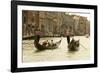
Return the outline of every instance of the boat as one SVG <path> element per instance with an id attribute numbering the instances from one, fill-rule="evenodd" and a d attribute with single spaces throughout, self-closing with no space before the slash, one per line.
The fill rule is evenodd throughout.
<path id="1" fill-rule="evenodd" d="M 57 45 L 52 46 L 48 46 L 48 47 L 40 44 L 39 42 L 40 38 L 40 36 L 36 36 L 34 41 L 34 45 L 37 49 L 38 50 L 40 51 L 45 50 L 52 50 L 58 48 L 61 42 L 61 40 L 57 41 L 59 42 L 53 43 Z"/>
<path id="2" fill-rule="evenodd" d="M 68 45 L 68 51 L 78 51 L 79 49 L 80 44 L 79 46 L 79 40 L 75 41 L 77 40 L 72 39 L 70 43 Z"/>

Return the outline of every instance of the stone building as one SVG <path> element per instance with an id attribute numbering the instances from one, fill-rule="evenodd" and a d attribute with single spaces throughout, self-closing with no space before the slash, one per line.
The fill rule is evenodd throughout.
<path id="1" fill-rule="evenodd" d="M 89 34 L 90 36 L 90 21 L 87 21 L 86 24 L 87 24 L 86 27 L 86 34 Z"/>
<path id="2" fill-rule="evenodd" d="M 40 12 L 40 19 L 39 17 L 40 21 L 40 24 L 39 22 L 40 26 L 39 28 L 42 30 L 40 31 L 43 31 L 45 35 L 51 35 L 49 36 L 57 35 L 60 31 L 60 27 L 62 23 L 61 13 L 57 12 L 48 12 L 44 11 L 46 12 Z"/>
<path id="3" fill-rule="evenodd" d="M 49 36 L 58 35 L 59 35 L 60 31 L 60 27 L 62 23 L 62 18 L 61 14 L 63 13 L 58 12 L 54 12 L 40 11 L 23 11 L 23 36 L 26 35 L 35 35 L 35 31 L 39 30 L 40 31 L 45 35 Z"/>
<path id="4" fill-rule="evenodd" d="M 68 31 L 72 34 L 70 35 L 81 35 L 90 34 L 90 23 L 87 19 L 87 18 L 82 16 L 76 15 L 71 15 L 65 12 L 52 12 L 48 11 L 50 12 L 46 11 L 24 11 L 26 10 L 22 11 L 22 17 L 23 23 L 22 21 L 23 26 L 22 24 L 23 30 L 22 28 L 23 34 L 23 36 L 33 36 L 37 34 L 36 31 L 39 31 L 42 35 L 47 36 L 60 36 L 61 34 L 65 35 L 65 33 L 64 32 L 68 30 L 70 30 Z"/>
<path id="5" fill-rule="evenodd" d="M 31 36 L 29 35 L 34 35 L 34 31 L 38 29 L 39 23 L 39 12 L 37 11 L 33 12 L 35 11 L 24 11 L 26 10 L 22 11 L 22 16 L 23 14 L 22 19 L 22 23 L 23 25 L 22 26 L 23 36 L 29 36 L 27 35 Z"/>
<path id="6" fill-rule="evenodd" d="M 63 13 L 62 16 L 62 21 L 61 30 L 64 35 L 67 35 L 65 33 L 68 29 L 70 33 L 71 36 L 71 33 L 75 33 L 73 32 L 74 28 L 74 21 L 73 16 L 69 15 L 70 14 Z"/>
<path id="7" fill-rule="evenodd" d="M 80 16 L 74 15 L 73 20 L 74 18 L 74 34 L 77 35 L 83 35 L 91 33 L 90 32 L 90 23 L 87 19 L 87 17 Z"/>
<path id="8" fill-rule="evenodd" d="M 79 22 L 79 34 L 81 35 L 85 35 L 86 33 L 86 22 L 87 18 L 85 17 L 81 17 L 80 15 Z"/>

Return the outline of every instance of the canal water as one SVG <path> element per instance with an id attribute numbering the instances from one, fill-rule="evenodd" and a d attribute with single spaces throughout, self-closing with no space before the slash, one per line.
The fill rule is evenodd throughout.
<path id="1" fill-rule="evenodd" d="M 74 38 L 75 40 L 79 40 L 80 42 L 79 50 L 75 52 L 69 52 L 67 46 L 68 46 L 67 41 L 68 40 L 64 37 L 63 36 L 62 39 L 61 43 L 57 49 L 51 50 L 45 50 L 40 52 L 36 52 L 37 49 L 35 48 L 34 44 L 34 40 L 23 40 L 22 44 L 23 43 L 22 47 L 23 47 L 22 53 L 23 51 L 22 56 L 23 62 L 40 62 L 55 61 L 60 61 L 75 60 L 88 60 L 90 57 L 90 38 L 86 38 L 85 36 L 75 36 Z M 55 43 L 56 42 L 59 41 L 61 38 L 60 37 L 58 38 L 56 37 L 52 38 L 46 37 L 48 38 L 42 38 L 40 39 L 40 43 L 44 41 L 45 40 L 49 40 L 49 41 L 53 39 Z"/>

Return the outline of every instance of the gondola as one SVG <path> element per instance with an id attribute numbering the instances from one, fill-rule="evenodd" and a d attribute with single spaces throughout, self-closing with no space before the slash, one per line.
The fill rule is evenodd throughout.
<path id="1" fill-rule="evenodd" d="M 72 39 L 70 43 L 68 45 L 68 51 L 73 52 L 71 51 L 75 52 L 73 51 L 78 51 L 79 49 L 79 40 L 75 41 L 77 40 Z"/>
<path id="2" fill-rule="evenodd" d="M 45 50 L 52 50 L 58 48 L 59 44 L 60 46 L 61 40 L 53 44 L 57 44 L 55 46 L 51 46 L 45 47 L 47 46 L 42 45 L 39 43 L 40 37 L 41 36 L 36 36 L 34 41 L 34 45 L 37 49 L 38 50 L 40 51 Z"/>

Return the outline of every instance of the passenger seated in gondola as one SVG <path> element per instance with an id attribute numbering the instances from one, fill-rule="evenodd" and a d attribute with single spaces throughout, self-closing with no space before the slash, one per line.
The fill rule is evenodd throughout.
<path id="1" fill-rule="evenodd" d="M 47 47 L 50 46 L 50 42 L 49 44 L 48 40 L 47 40 L 43 42 L 42 45 Z"/>
<path id="2" fill-rule="evenodd" d="M 53 40 L 50 41 L 52 42 L 48 42 L 48 40 L 47 40 L 43 42 L 42 45 L 48 47 L 53 47 L 57 45 L 53 42 Z"/>
<path id="3" fill-rule="evenodd" d="M 53 44 L 53 40 L 52 39 L 50 45 L 53 46 L 54 42 Z"/>
<path id="4" fill-rule="evenodd" d="M 53 43 L 53 40 L 51 40 L 50 46 L 52 46 L 52 47 L 57 45 Z"/>
<path id="5" fill-rule="evenodd" d="M 42 45 L 45 46 L 47 45 L 48 41 L 49 40 L 44 40 L 46 41 L 43 41 Z"/>

